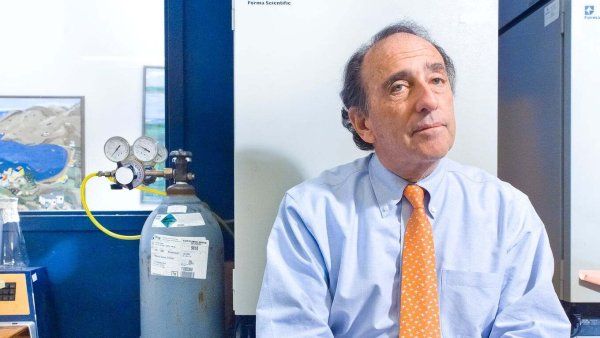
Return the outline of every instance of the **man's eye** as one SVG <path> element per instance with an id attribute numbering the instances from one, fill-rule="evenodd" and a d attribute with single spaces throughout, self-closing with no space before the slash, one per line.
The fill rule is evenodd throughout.
<path id="1" fill-rule="evenodd" d="M 393 93 L 400 92 L 406 89 L 406 85 L 402 83 L 396 83 L 391 86 L 391 92 Z"/>
<path id="2" fill-rule="evenodd" d="M 437 77 L 432 80 L 433 83 L 437 85 L 440 85 L 445 83 L 445 79 L 441 78 L 442 77 Z"/>

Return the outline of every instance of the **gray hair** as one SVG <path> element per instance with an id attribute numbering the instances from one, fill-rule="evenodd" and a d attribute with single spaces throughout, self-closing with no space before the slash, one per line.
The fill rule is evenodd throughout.
<path id="1" fill-rule="evenodd" d="M 440 46 L 433 42 L 424 28 L 410 21 L 402 21 L 391 25 L 383 29 L 374 36 L 369 43 L 359 48 L 352 56 L 345 67 L 343 88 L 340 94 L 344 106 L 341 111 L 342 125 L 352 133 L 354 142 L 360 150 L 370 150 L 374 149 L 372 144 L 366 142 L 361 138 L 353 127 L 349 118 L 348 109 L 355 106 L 359 108 L 361 114 L 368 114 L 368 103 L 366 91 L 363 85 L 361 77 L 361 68 L 366 54 L 376 43 L 392 35 L 399 33 L 405 33 L 414 35 L 422 38 L 432 44 L 441 55 L 445 64 L 451 88 L 454 93 L 455 75 L 455 70 L 454 65 L 451 59 Z"/>

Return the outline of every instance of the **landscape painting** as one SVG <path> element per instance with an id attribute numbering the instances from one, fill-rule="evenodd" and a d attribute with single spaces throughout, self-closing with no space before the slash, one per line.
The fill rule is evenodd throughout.
<path id="1" fill-rule="evenodd" d="M 164 67 L 144 66 L 144 83 L 143 106 L 143 125 L 144 135 L 153 138 L 163 145 L 165 145 L 165 76 Z M 142 192 L 141 202 L 145 204 L 158 204 L 162 201 L 162 196 Z M 150 187 L 158 190 L 165 191 L 165 182 L 163 178 L 158 178 L 156 182 L 150 185 Z M 165 166 L 164 163 L 156 165 L 156 170 L 163 170 Z"/>
<path id="2" fill-rule="evenodd" d="M 18 197 L 20 211 L 41 211 L 76 210 L 81 209 L 79 190 L 84 170 L 83 155 L 84 136 L 83 131 L 84 97 L 0 96 L 0 197 Z"/>

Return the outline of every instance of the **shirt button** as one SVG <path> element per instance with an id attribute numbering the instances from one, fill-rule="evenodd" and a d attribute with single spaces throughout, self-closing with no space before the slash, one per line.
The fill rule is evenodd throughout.
<path id="1" fill-rule="evenodd" d="M 436 208 L 432 207 L 431 206 L 430 211 L 433 215 L 434 214 L 436 213 Z"/>
<path id="2" fill-rule="evenodd" d="M 383 212 L 387 212 L 388 211 L 388 207 L 387 206 L 383 206 L 382 209 Z"/>

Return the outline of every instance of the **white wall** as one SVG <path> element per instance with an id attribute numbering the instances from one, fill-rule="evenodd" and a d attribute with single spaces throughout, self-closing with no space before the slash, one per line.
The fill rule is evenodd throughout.
<path id="1" fill-rule="evenodd" d="M 411 18 L 427 28 L 433 37 L 455 61 L 457 72 L 457 86 L 455 99 L 458 133 L 455 145 L 449 156 L 459 161 L 481 167 L 495 174 L 497 153 L 497 48 L 498 0 L 472 1 L 430 1 L 386 0 L 370 1 L 348 0 L 288 0 L 290 5 L 251 5 L 247 0 L 235 0 L 235 85 L 235 208 L 236 234 L 234 284 L 234 308 L 237 315 L 250 315 L 254 313 L 264 268 L 266 240 L 284 191 L 303 180 L 317 175 L 324 170 L 366 154 L 355 149 L 349 133 L 340 125 L 340 92 L 343 67 L 351 54 L 381 28 L 402 18 Z"/>
<path id="2" fill-rule="evenodd" d="M 164 66 L 164 0 L 83 0 L 26 0 L 18 1 L 0 0 L 0 95 L 45 96 L 85 96 L 85 172 L 114 169 L 114 164 L 105 159 L 103 152 L 103 144 L 110 136 L 119 135 L 133 142 L 142 132 L 143 65 Z M 95 179 L 88 184 L 88 203 L 93 210 L 125 210 L 150 209 L 152 206 L 141 205 L 138 191 L 110 191 L 104 179 Z"/>

